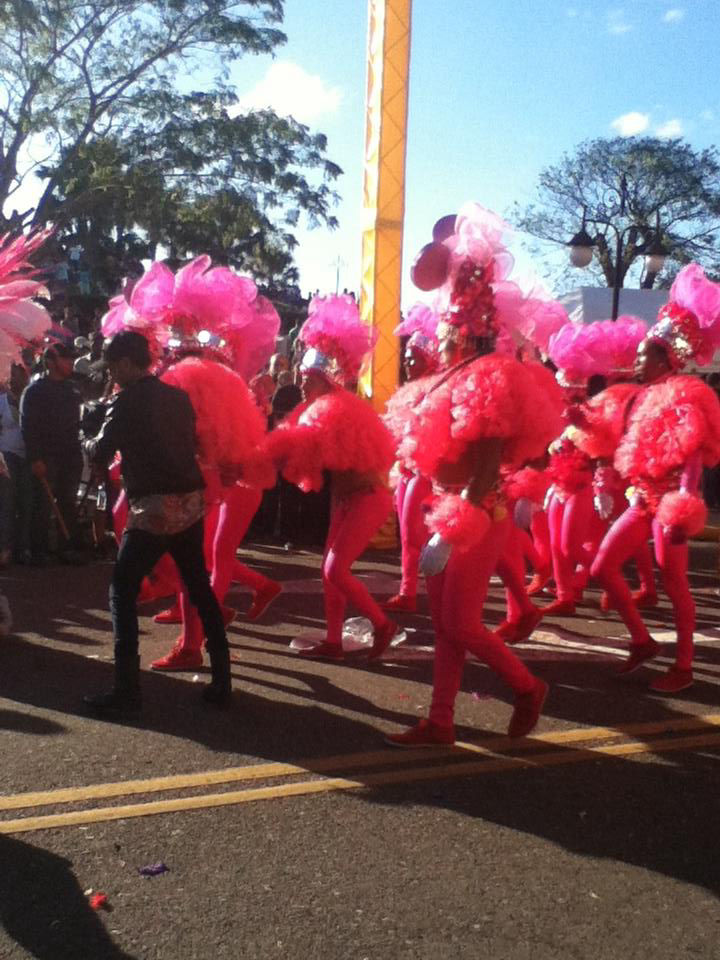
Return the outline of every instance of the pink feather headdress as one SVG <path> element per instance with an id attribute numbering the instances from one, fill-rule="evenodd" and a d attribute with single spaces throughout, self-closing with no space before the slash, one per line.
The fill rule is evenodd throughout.
<path id="1" fill-rule="evenodd" d="M 102 318 L 102 332 L 109 337 L 122 330 L 135 330 L 147 336 L 151 344 L 177 352 L 200 350 L 215 354 L 230 364 L 247 380 L 257 373 L 270 359 L 280 327 L 280 318 L 269 300 L 259 295 L 252 279 L 238 275 L 226 267 L 212 267 L 210 257 L 203 254 L 175 273 L 161 262 L 155 262 L 126 296 L 112 298 L 108 313 Z"/>
<path id="2" fill-rule="evenodd" d="M 42 339 L 53 323 L 45 308 L 33 302 L 32 298 L 41 295 L 49 296 L 43 283 L 36 278 L 38 271 L 32 267 L 29 258 L 45 241 L 52 230 L 43 230 L 27 236 L 22 235 L 13 239 L 8 233 L 0 238 L 0 381 L 8 380 L 12 363 L 20 361 L 22 347 Z"/>
<path id="3" fill-rule="evenodd" d="M 609 377 L 614 374 L 631 373 L 638 346 L 646 335 L 647 329 L 643 319 L 625 314 L 615 321 L 607 320 L 584 324 L 568 322 L 549 339 L 549 356 L 562 373 L 566 384 L 578 384 L 586 382 L 593 374 Z"/>
<path id="4" fill-rule="evenodd" d="M 429 361 L 434 363 L 437 357 L 438 343 L 436 333 L 439 317 L 430 307 L 422 303 L 416 303 L 410 309 L 407 315 L 394 331 L 396 336 L 409 338 L 405 349 L 413 348 L 423 353 Z"/>
<path id="5" fill-rule="evenodd" d="M 692 262 L 679 272 L 671 288 L 669 302 L 659 310 L 657 321 L 647 333 L 647 340 L 661 343 L 666 347 L 670 361 L 675 369 L 680 369 L 693 359 L 702 365 L 711 361 L 715 351 L 720 347 L 720 285 L 709 280 L 700 266 Z"/>
<path id="6" fill-rule="evenodd" d="M 308 316 L 300 331 L 299 338 L 308 349 L 303 357 L 302 366 L 305 370 L 314 369 L 322 373 L 332 381 L 341 385 L 349 385 L 356 381 L 365 360 L 373 349 L 378 337 L 377 330 L 362 322 L 355 299 L 348 295 L 331 295 L 326 297 L 314 297 L 310 302 Z"/>

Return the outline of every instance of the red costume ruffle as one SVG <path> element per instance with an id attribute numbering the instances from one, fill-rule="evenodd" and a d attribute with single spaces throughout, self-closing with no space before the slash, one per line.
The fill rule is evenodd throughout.
<path id="1" fill-rule="evenodd" d="M 206 466 L 235 465 L 242 468 L 242 481 L 252 486 L 271 487 L 274 483 L 275 472 L 261 452 L 266 430 L 265 421 L 242 377 L 223 364 L 205 358 L 188 357 L 175 364 L 162 374 L 162 381 L 187 391 L 196 414 L 196 426 L 200 458 Z"/>
<path id="2" fill-rule="evenodd" d="M 342 388 L 337 388 L 308 404 L 302 405 L 285 418 L 277 428 L 268 435 L 266 448 L 271 459 L 279 463 L 284 477 L 305 491 L 321 490 L 323 482 L 323 471 L 356 471 L 362 473 L 377 473 L 384 479 L 395 458 L 395 445 L 390 432 L 368 401 Z"/>
<path id="3" fill-rule="evenodd" d="M 581 409 L 581 416 L 571 432 L 571 438 L 576 447 L 592 459 L 613 459 L 625 429 L 633 397 L 637 396 L 642 387 L 633 383 L 620 383 L 609 387 L 586 402 Z"/>
<path id="4" fill-rule="evenodd" d="M 707 519 L 707 508 L 701 497 L 686 491 L 679 490 L 665 494 L 660 501 L 656 515 L 657 520 L 666 528 L 675 528 L 680 530 L 687 536 L 693 536 L 703 530 Z"/>
<path id="5" fill-rule="evenodd" d="M 528 500 L 535 504 L 543 504 L 552 481 L 546 470 L 538 470 L 529 466 L 508 476 L 504 488 L 507 498 L 513 501 L 524 499 Z"/>
<path id="6" fill-rule="evenodd" d="M 697 377 L 680 375 L 646 387 L 633 405 L 626 430 L 615 456 L 615 465 L 619 472 L 633 482 L 660 481 L 674 471 L 678 471 L 694 454 L 699 454 L 705 466 L 714 466 L 720 459 L 720 403 L 714 391 Z"/>
<path id="7" fill-rule="evenodd" d="M 445 494 L 434 500 L 432 508 L 426 516 L 426 523 L 430 531 L 438 534 L 446 541 L 461 551 L 470 549 L 484 537 L 490 526 L 490 519 L 486 510 L 475 506 L 463 497 L 453 494 Z"/>

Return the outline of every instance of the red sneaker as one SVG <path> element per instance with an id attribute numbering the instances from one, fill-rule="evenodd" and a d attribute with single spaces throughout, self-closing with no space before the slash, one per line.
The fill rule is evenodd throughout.
<path id="1" fill-rule="evenodd" d="M 282 592 L 282 585 L 269 579 L 255 594 L 252 604 L 247 614 L 247 620 L 257 620 L 264 613 L 275 598 Z"/>
<path id="2" fill-rule="evenodd" d="M 453 725 L 443 726 L 423 718 L 416 725 L 401 733 L 384 736 L 384 741 L 391 746 L 401 748 L 419 748 L 432 746 L 445 747 L 455 745 L 455 731 Z"/>
<path id="3" fill-rule="evenodd" d="M 154 661 L 150 665 L 152 670 L 171 672 L 179 672 L 197 669 L 203 667 L 203 655 L 201 651 L 195 651 L 185 650 L 177 643 L 168 654 L 164 657 Z"/>
<path id="4" fill-rule="evenodd" d="M 570 616 L 575 615 L 576 609 L 575 601 L 572 599 L 557 599 L 542 609 L 543 616 Z"/>
<path id="5" fill-rule="evenodd" d="M 657 606 L 660 601 L 656 592 L 650 593 L 642 588 L 632 593 L 632 599 L 638 608 L 648 608 Z"/>
<path id="6" fill-rule="evenodd" d="M 383 605 L 385 609 L 406 612 L 415 612 L 417 608 L 417 597 L 399 593 L 387 600 Z"/>
<path id="7" fill-rule="evenodd" d="M 518 738 L 527 736 L 535 727 L 539 719 L 549 689 L 548 684 L 539 678 L 535 678 L 535 688 L 528 693 L 516 695 L 514 709 L 508 728 L 507 735 L 511 738 Z"/>
<path id="8" fill-rule="evenodd" d="M 690 687 L 693 683 L 693 675 L 692 670 L 682 670 L 673 665 L 664 675 L 658 677 L 650 683 L 650 689 L 655 692 L 672 694 L 679 692 Z"/>
<path id="9" fill-rule="evenodd" d="M 620 667 L 617 671 L 618 676 L 625 676 L 630 674 L 637 670 L 645 662 L 655 657 L 659 653 L 660 647 L 658 643 L 651 639 L 651 640 L 640 645 L 632 645 L 627 660 Z"/>
<path id="10" fill-rule="evenodd" d="M 545 611 L 533 606 L 533 609 L 522 615 L 515 625 L 514 635 L 505 642 L 512 644 L 523 642 L 529 638 L 543 618 Z"/>
<path id="11" fill-rule="evenodd" d="M 343 660 L 345 655 L 342 644 L 324 641 L 310 648 L 297 651 L 297 655 L 304 658 L 337 661 Z"/>
<path id="12" fill-rule="evenodd" d="M 535 572 L 527 587 L 527 591 L 528 596 L 533 596 L 541 592 L 552 577 L 552 571 L 550 567 Z"/>
<path id="13" fill-rule="evenodd" d="M 368 656 L 369 660 L 380 659 L 389 646 L 398 629 L 398 625 L 395 621 L 388 619 L 384 625 L 375 629 L 373 637 L 373 643 Z"/>
<path id="14" fill-rule="evenodd" d="M 177 624 L 182 622 L 182 618 L 179 603 L 175 603 L 174 605 L 167 609 L 158 613 L 154 617 L 154 622 L 161 624 Z"/>

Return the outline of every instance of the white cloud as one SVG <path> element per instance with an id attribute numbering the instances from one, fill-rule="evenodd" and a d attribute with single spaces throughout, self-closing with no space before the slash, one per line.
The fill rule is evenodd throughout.
<path id="1" fill-rule="evenodd" d="M 663 22 L 668 23 L 675 23 L 681 21 L 685 16 L 685 10 L 680 8 L 671 8 L 664 13 L 662 17 Z"/>
<path id="2" fill-rule="evenodd" d="M 567 8 L 566 14 L 568 18 L 575 18 L 578 16 L 578 12 L 577 8 L 573 7 L 568 7 L 570 8 Z"/>
<path id="3" fill-rule="evenodd" d="M 327 85 L 320 75 L 309 73 L 300 66 L 290 61 L 280 61 L 272 63 L 264 76 L 255 87 L 239 99 L 237 106 L 231 112 L 236 114 L 245 110 L 271 108 L 283 116 L 291 116 L 300 122 L 309 124 L 321 116 L 336 112 L 343 100 L 343 92 L 340 87 Z"/>
<path id="4" fill-rule="evenodd" d="M 656 128 L 655 132 L 658 137 L 666 139 L 670 139 L 679 137 L 683 135 L 683 125 L 680 119 L 675 118 L 665 122 Z"/>
<path id="5" fill-rule="evenodd" d="M 629 137 L 637 135 L 647 130 L 650 123 L 650 115 L 634 111 L 620 116 L 611 122 L 611 126 L 621 137 Z"/>
<path id="6" fill-rule="evenodd" d="M 701 119 L 706 122 L 712 122 L 715 118 L 715 112 L 711 109 L 705 109 L 701 111 L 700 116 Z"/>
<path id="7" fill-rule="evenodd" d="M 624 9 L 615 9 L 609 11 L 607 15 L 607 28 L 609 33 L 617 35 L 621 35 L 631 31 L 633 27 L 628 21 Z"/>

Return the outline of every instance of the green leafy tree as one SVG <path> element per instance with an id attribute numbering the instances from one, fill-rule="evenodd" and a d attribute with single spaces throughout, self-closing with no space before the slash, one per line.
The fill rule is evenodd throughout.
<path id="1" fill-rule="evenodd" d="M 535 201 L 523 209 L 516 205 L 511 216 L 516 226 L 539 240 L 564 245 L 579 229 L 582 222 L 595 243 L 591 271 L 599 282 L 614 285 L 616 244 L 614 228 L 624 233 L 620 270 L 622 282 L 657 237 L 670 253 L 662 280 L 666 285 L 679 267 L 695 259 L 713 274 L 720 263 L 720 156 L 715 149 L 696 151 L 681 140 L 621 137 L 583 142 L 574 152 L 540 172 Z M 646 271 L 638 275 L 641 288 L 652 288 L 658 276 Z M 621 179 L 627 183 L 626 202 L 621 213 Z"/>

